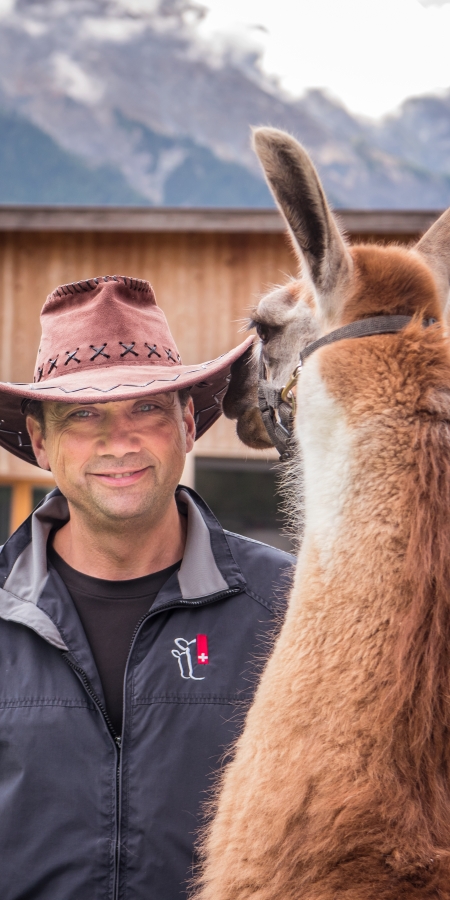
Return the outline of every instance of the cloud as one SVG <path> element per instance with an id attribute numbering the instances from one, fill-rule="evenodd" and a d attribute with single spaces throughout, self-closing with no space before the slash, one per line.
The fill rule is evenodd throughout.
<path id="1" fill-rule="evenodd" d="M 0 0 L 0 17 L 8 15 L 12 10 L 14 6 L 14 0 Z"/>
<path id="2" fill-rule="evenodd" d="M 443 7 L 444 5 L 448 5 L 450 4 L 450 0 L 419 0 L 419 3 L 424 7 L 433 7 L 431 6 L 439 7 Z"/>
<path id="3" fill-rule="evenodd" d="M 125 18 L 87 17 L 82 22 L 83 31 L 87 38 L 93 38 L 104 41 L 121 42 L 127 41 L 140 34 L 146 28 L 146 22 L 136 18 L 125 19 Z"/>
<path id="4" fill-rule="evenodd" d="M 96 80 L 87 74 L 77 62 L 64 53 L 58 52 L 53 55 L 52 59 L 54 75 L 56 83 L 60 89 L 73 99 L 79 101 L 94 105 L 102 99 L 103 93 L 103 86 Z"/>

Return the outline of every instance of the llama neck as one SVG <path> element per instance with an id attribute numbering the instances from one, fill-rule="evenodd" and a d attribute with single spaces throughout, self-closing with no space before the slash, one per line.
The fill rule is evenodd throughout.
<path id="1" fill-rule="evenodd" d="M 382 417 L 367 418 L 351 427 L 346 410 L 332 395 L 313 364 L 305 373 L 299 405 L 297 427 L 304 471 L 304 557 L 315 549 L 324 578 L 329 568 L 334 578 L 338 575 L 338 558 L 347 559 L 350 553 L 353 563 L 343 575 L 347 584 L 350 578 L 359 584 L 358 558 L 366 571 L 372 568 L 377 571 L 382 563 L 390 573 L 392 564 L 398 570 L 398 559 L 407 549 L 410 520 L 410 473 L 414 423 L 392 427 L 392 421 L 383 421 Z M 389 564 L 389 556 L 396 560 Z"/>
<path id="2" fill-rule="evenodd" d="M 330 717 L 335 709 L 355 701 L 355 728 L 360 728 L 363 709 L 369 735 L 374 716 L 392 748 L 396 742 L 405 754 L 400 765 L 421 767 L 425 746 L 430 753 L 430 734 L 446 717 L 430 713 L 449 694 L 447 656 L 450 637 L 450 430 L 447 423 L 417 418 L 397 422 L 387 414 L 349 430 L 344 412 L 318 379 L 308 395 L 309 382 L 303 383 L 298 428 L 304 463 L 305 495 L 305 532 L 287 623 L 308 662 L 301 676 L 309 686 L 308 702 L 314 706 L 310 687 L 316 685 L 321 697 L 326 680 Z M 414 761 L 408 748 L 414 746 Z"/>

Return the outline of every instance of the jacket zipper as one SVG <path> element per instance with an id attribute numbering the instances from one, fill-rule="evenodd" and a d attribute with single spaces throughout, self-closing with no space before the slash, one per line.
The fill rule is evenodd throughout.
<path id="1" fill-rule="evenodd" d="M 175 608 L 184 608 L 207 605 L 212 602 L 218 601 L 234 595 L 242 591 L 242 585 L 235 588 L 230 588 L 214 595 L 210 595 L 197 601 L 175 601 L 161 606 L 154 610 L 150 609 L 138 622 L 135 628 L 131 639 L 124 676 L 124 688 L 127 680 L 128 668 L 129 663 L 137 636 L 143 624 L 150 618 L 164 611 Z M 118 899 L 120 857 L 121 837 L 121 809 L 119 809 L 117 818 L 118 826 L 116 839 L 117 855 L 116 861 L 117 865 L 115 881 L 115 888 L 113 894 L 114 900 Z M 126 691 L 124 689 L 123 712 L 123 722 L 125 722 L 125 699 Z M 118 789 L 118 798 L 121 803 L 121 796 Z"/>
<path id="2" fill-rule="evenodd" d="M 121 738 L 116 732 L 105 707 L 93 688 L 84 670 L 73 661 L 68 654 L 61 654 L 69 666 L 79 677 L 86 691 L 96 705 L 103 717 L 116 747 L 116 837 L 114 869 L 114 891 L 113 896 L 116 897 L 116 890 L 118 867 L 119 847 L 117 838 L 119 831 L 119 824 L 118 820 L 120 781 L 121 751 Z"/>
<path id="3" fill-rule="evenodd" d="M 207 605 L 211 602 L 219 601 L 242 591 L 242 585 L 234 588 L 230 588 L 221 592 L 208 596 L 197 601 L 173 601 L 148 612 L 141 617 L 136 626 L 133 633 L 130 645 L 126 668 L 128 667 L 128 660 L 131 654 L 135 639 L 143 623 L 149 618 L 162 612 L 172 608 L 187 608 L 197 606 Z"/>
<path id="4" fill-rule="evenodd" d="M 121 738 L 116 732 L 113 726 L 106 709 L 102 702 L 94 690 L 84 670 L 73 661 L 68 654 L 64 653 L 62 655 L 67 663 L 79 676 L 87 692 L 99 709 L 102 714 L 111 735 L 117 748 L 120 750 L 121 744 Z"/>
<path id="5" fill-rule="evenodd" d="M 62 653 L 63 658 L 79 677 L 86 691 L 96 705 L 103 717 L 116 747 L 117 756 L 116 779 L 116 833 L 115 856 L 115 867 L 113 883 L 113 899 L 117 900 L 119 888 L 120 847 L 121 837 L 121 737 L 116 732 L 105 707 L 101 700 L 95 692 L 90 681 L 84 670 L 74 662 L 67 653 Z M 241 592 L 244 586 L 237 586 L 195 601 L 176 601 L 166 604 L 148 612 L 139 620 L 133 632 L 126 664 L 124 679 L 124 687 L 126 683 L 129 662 L 137 635 L 145 621 L 158 613 L 175 608 L 185 608 L 201 606 L 227 598 Z M 124 690 L 123 713 L 123 723 L 125 720 L 125 690 Z"/>

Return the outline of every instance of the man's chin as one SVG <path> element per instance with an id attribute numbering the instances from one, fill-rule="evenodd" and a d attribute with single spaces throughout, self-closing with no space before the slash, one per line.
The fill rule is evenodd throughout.
<path id="1" fill-rule="evenodd" d="M 155 478 L 154 469 L 150 469 L 148 477 L 135 484 L 123 487 L 112 487 L 98 482 L 85 484 L 77 491 L 72 488 L 67 493 L 62 489 L 70 504 L 77 511 L 81 518 L 96 524 L 102 528 L 106 526 L 117 531 L 117 524 L 124 528 L 130 523 L 137 524 L 140 520 L 148 526 L 159 522 L 165 511 L 173 500 L 176 484 L 164 482 L 162 484 Z"/>
<path id="2" fill-rule="evenodd" d="M 78 511 L 82 518 L 93 520 L 104 523 L 109 523 L 112 528 L 117 523 L 125 527 L 126 523 L 142 519 L 153 520 L 155 507 L 159 506 L 157 499 L 152 493 L 145 493 L 141 490 L 137 492 L 129 492 L 125 491 L 114 491 L 114 495 L 106 496 L 104 492 L 95 492 L 95 495 L 67 497 L 70 504 Z"/>
<path id="3" fill-rule="evenodd" d="M 154 508 L 154 503 L 150 497 L 141 498 L 121 498 L 117 497 L 107 503 L 102 497 L 103 502 L 98 502 L 92 506 L 91 510 L 95 515 L 95 511 L 112 522 L 116 520 L 125 524 L 126 521 L 144 518 L 152 518 L 152 511 Z"/>

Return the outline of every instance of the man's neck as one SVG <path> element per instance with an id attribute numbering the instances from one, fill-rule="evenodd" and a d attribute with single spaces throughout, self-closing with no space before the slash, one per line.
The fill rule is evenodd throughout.
<path id="1" fill-rule="evenodd" d="M 151 574 L 171 566 L 182 558 L 186 541 L 187 519 L 179 513 L 174 499 L 164 517 L 155 526 L 142 524 L 140 527 L 132 521 L 118 532 L 112 532 L 86 520 L 69 503 L 70 519 L 54 536 L 53 547 L 66 563 L 78 571 L 90 576 L 110 580 L 128 580 Z"/>

